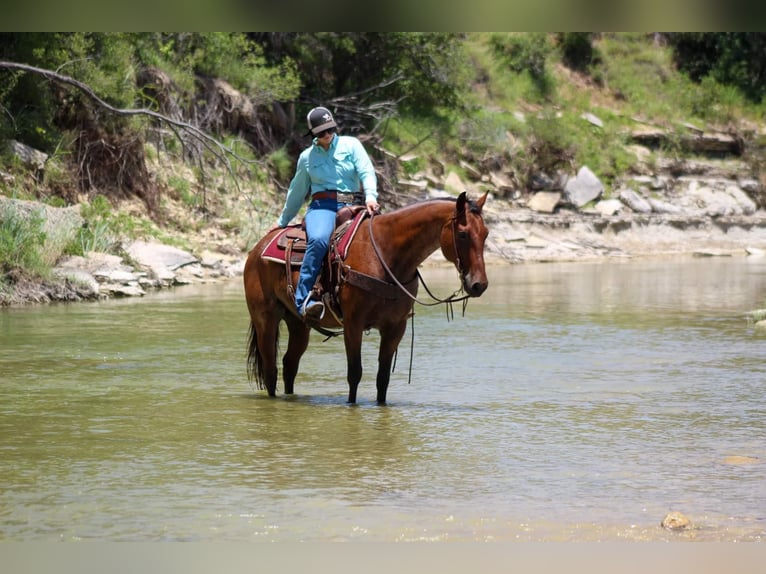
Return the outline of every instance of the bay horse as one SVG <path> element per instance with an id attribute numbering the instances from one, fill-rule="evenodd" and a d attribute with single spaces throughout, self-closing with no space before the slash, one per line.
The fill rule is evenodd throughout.
<path id="1" fill-rule="evenodd" d="M 337 294 L 342 324 L 334 313 L 326 312 L 319 325 L 325 329 L 342 328 L 347 361 L 348 403 L 354 404 L 362 374 L 361 350 L 363 333 L 374 328 L 380 332 L 380 342 L 376 383 L 378 405 L 385 405 L 393 357 L 404 334 L 417 292 L 419 265 L 439 247 L 446 259 L 454 264 L 460 276 L 462 289 L 468 297 L 479 297 L 488 287 L 484 258 L 484 246 L 488 231 L 481 214 L 487 192 L 476 201 L 469 200 L 464 192 L 457 197 L 425 200 L 385 213 L 371 216 L 359 225 L 342 264 L 348 276 L 367 278 L 363 281 L 340 281 Z M 248 349 L 248 373 L 271 397 L 275 397 L 278 374 L 277 359 L 280 321 L 286 321 L 289 336 L 287 348 L 282 360 L 284 394 L 292 394 L 300 360 L 308 346 L 311 328 L 298 314 L 289 287 L 297 284 L 299 268 L 294 266 L 288 282 L 286 265 L 263 259 L 261 254 L 280 229 L 273 229 L 250 250 L 244 269 L 245 296 L 250 317 Z"/>

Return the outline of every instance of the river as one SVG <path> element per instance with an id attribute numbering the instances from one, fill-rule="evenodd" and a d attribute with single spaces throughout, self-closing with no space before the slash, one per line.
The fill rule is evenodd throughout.
<path id="1" fill-rule="evenodd" d="M 3 309 L 0 314 L 0 541 L 581 541 L 652 540 L 755 541 L 766 536 L 766 338 L 747 323 L 746 312 L 766 306 L 766 258 L 687 258 L 514 265 L 489 268 L 490 287 L 484 296 L 448 317 L 444 307 L 418 307 L 400 349 L 385 408 L 375 405 L 376 333 L 365 335 L 363 378 L 356 407 L 346 405 L 345 361 L 341 339 L 325 340 L 316 333 L 302 363 L 294 396 L 271 399 L 247 382 L 245 364 L 247 321 L 241 282 L 185 287 L 136 299 Z M 457 284 L 454 270 L 428 268 L 423 272 L 432 290 L 446 296 Z M 690 530 L 669 533 L 658 525 L 669 511 L 682 511 L 694 524 Z"/>

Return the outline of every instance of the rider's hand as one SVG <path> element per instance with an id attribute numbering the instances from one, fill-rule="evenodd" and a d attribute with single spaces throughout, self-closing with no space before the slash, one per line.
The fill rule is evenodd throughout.
<path id="1" fill-rule="evenodd" d="M 366 202 L 366 208 L 369 215 L 371 215 L 379 213 L 380 209 L 380 205 L 374 200 L 370 200 Z"/>

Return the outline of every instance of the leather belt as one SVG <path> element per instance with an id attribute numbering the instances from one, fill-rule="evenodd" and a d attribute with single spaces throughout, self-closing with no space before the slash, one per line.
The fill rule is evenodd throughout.
<path id="1" fill-rule="evenodd" d="M 320 191 L 311 195 L 311 200 L 337 199 L 337 191 Z"/>
<path id="2" fill-rule="evenodd" d="M 337 200 L 339 195 L 348 197 L 349 199 L 353 199 L 353 193 L 349 192 L 340 192 L 333 190 L 327 191 L 321 191 L 311 194 L 311 200 L 322 200 L 326 199 Z"/>

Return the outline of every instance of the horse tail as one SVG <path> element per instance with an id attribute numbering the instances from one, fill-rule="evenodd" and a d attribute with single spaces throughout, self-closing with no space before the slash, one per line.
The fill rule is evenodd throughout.
<path id="1" fill-rule="evenodd" d="M 255 380 L 259 389 L 264 389 L 264 380 L 263 367 L 257 342 L 257 333 L 254 324 L 251 322 L 249 331 L 247 361 L 247 372 L 249 381 Z"/>

